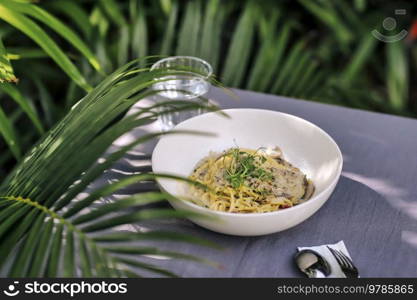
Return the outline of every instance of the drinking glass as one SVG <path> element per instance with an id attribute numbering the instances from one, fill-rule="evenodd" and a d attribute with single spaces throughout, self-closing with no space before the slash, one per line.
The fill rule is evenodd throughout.
<path id="1" fill-rule="evenodd" d="M 155 97 L 156 101 L 182 101 L 199 102 L 203 101 L 200 97 L 206 95 L 210 87 L 209 79 L 212 74 L 212 68 L 209 63 L 199 58 L 188 56 L 175 56 L 158 60 L 151 68 L 151 70 L 160 69 L 164 69 L 172 71 L 179 71 L 174 74 L 165 76 L 158 79 L 163 81 L 158 82 L 153 85 L 153 89 L 159 90 Z M 185 120 L 198 115 L 204 113 L 203 109 L 198 109 L 181 111 L 163 114 L 160 118 L 162 130 L 166 131 L 171 129 L 177 124 Z M 174 109 L 176 105 L 172 105 Z"/>

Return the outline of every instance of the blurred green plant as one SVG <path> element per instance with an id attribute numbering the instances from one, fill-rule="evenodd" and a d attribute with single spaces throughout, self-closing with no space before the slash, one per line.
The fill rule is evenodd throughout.
<path id="1" fill-rule="evenodd" d="M 39 136 L 27 132 L 28 121 L 21 119 L 26 115 L 40 134 L 63 116 L 71 106 L 107 74 L 129 60 L 150 55 L 191 55 L 200 57 L 211 63 L 220 81 L 227 86 L 352 107 L 416 117 L 417 109 L 411 96 L 417 94 L 409 79 L 417 70 L 410 58 L 416 47 L 401 41 L 394 43 L 382 43 L 372 36 L 371 31 L 376 28 L 381 29 L 382 20 L 392 12 L 393 5 L 378 5 L 366 0 L 346 1 L 299 0 L 295 1 L 239 1 L 199 0 L 189 1 L 167 0 L 154 1 L 142 0 L 117 1 L 111 0 L 97 1 L 45 0 L 35 4 L 31 1 L 11 0 L 0 0 L 0 18 L 5 21 L 0 28 L 0 37 L 6 48 L 0 46 L 1 59 L 0 77 L 6 81 L 15 81 L 17 77 L 22 77 L 18 86 L 0 84 L 0 90 L 17 104 L 3 103 L 4 116 L 15 114 L 14 120 L 2 118 L 0 131 L 9 148 L 1 161 L 9 162 L 12 154 L 17 160 Z M 17 29 L 38 44 L 38 49 L 23 35 L 15 35 Z M 402 2 L 397 5 L 412 11 L 413 4 Z M 51 57 L 59 68 L 43 61 Z M 407 18 L 398 27 L 406 27 Z M 62 75 L 62 71 L 70 77 L 70 82 Z"/>
<path id="2" fill-rule="evenodd" d="M 0 18 L 22 32 L 28 37 L 34 40 L 60 67 L 73 81 L 86 90 L 91 90 L 91 87 L 75 65 L 71 61 L 68 57 L 48 34 L 37 24 L 30 18 L 33 18 L 43 23 L 56 32 L 81 52 L 89 61 L 96 70 L 100 72 L 100 66 L 97 60 L 90 50 L 74 31 L 48 12 L 40 7 L 36 5 L 31 4 L 30 1 L 0 0 Z"/>
<path id="3" fill-rule="evenodd" d="M 0 83 L 7 82 L 17 82 L 17 78 L 14 76 L 12 65 L 11 67 L 9 56 L 0 38 Z"/>

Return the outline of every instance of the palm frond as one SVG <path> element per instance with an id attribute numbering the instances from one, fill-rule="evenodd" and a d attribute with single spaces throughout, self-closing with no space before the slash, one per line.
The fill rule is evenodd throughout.
<path id="1" fill-rule="evenodd" d="M 42 139 L 27 155 L 1 187 L 4 196 L 0 198 L 0 216 L 3 221 L 0 225 L 0 241 L 14 241 L 13 245 L 19 244 L 18 253 L 13 259 L 8 275 L 17 276 L 129 276 L 138 275 L 138 268 L 164 275 L 173 275 L 169 271 L 165 271 L 156 266 L 125 258 L 124 254 L 146 255 L 153 254 L 216 265 L 211 262 L 188 255 L 146 247 L 130 246 L 130 242 L 164 239 L 176 242 L 188 242 L 206 246 L 213 246 L 210 242 L 181 234 L 162 232 L 149 232 L 145 235 L 130 233 L 111 235 L 106 231 L 118 226 L 152 219 L 194 217 L 201 217 L 201 215 L 190 212 L 161 208 L 148 208 L 148 204 L 172 197 L 160 192 L 140 193 L 113 203 L 100 203 L 98 208 L 92 210 L 90 205 L 126 186 L 159 176 L 180 179 L 169 175 L 141 174 L 131 176 L 110 185 L 99 188 L 83 199 L 75 199 L 80 191 L 105 171 L 100 164 L 94 164 L 115 139 L 133 128 L 150 121 L 173 108 L 160 103 L 121 119 L 116 118 L 143 97 L 159 91 L 147 90 L 151 85 L 168 73 L 164 70 L 149 71 L 138 68 L 135 62 L 124 66 L 106 78 L 93 90 L 77 103 L 73 109 L 51 130 Z M 109 166 L 134 146 L 158 135 L 155 133 L 141 138 L 107 157 L 105 166 Z M 11 259 L 12 247 L 8 244 L 0 243 L 0 254 Z M 215 109 L 202 104 L 189 104 L 182 109 L 201 107 Z M 42 233 L 35 238 L 35 231 L 42 227 Z M 138 207 L 137 211 L 130 211 L 131 206 Z M 43 163 L 48 160 L 48 171 Z M 61 272 L 61 263 L 65 271 Z"/>
<path id="2" fill-rule="evenodd" d="M 409 86 L 408 77 L 408 60 L 405 52 L 406 48 L 405 44 L 401 42 L 397 42 L 393 43 L 388 43 L 386 47 L 387 66 L 386 71 L 386 79 L 390 105 L 396 109 L 402 110 L 406 108 L 407 103 Z"/>
<path id="3" fill-rule="evenodd" d="M 0 84 L 0 90 L 1 90 L 11 97 L 27 115 L 30 119 L 39 133 L 42 134 L 44 133 L 44 129 L 41 121 L 38 115 L 36 110 L 34 108 L 29 102 L 14 85 L 7 83 L 2 83 L 4 84 Z"/>
<path id="4" fill-rule="evenodd" d="M 0 19 L 2 19 L 18 29 L 24 33 L 38 44 L 61 68 L 71 78 L 80 86 L 86 90 L 91 90 L 91 86 L 87 82 L 78 69 L 64 53 L 61 49 L 49 36 L 45 31 L 34 22 L 23 14 L 10 9 L 7 5 L 12 2 L 8 2 L 0 1 Z"/>
<path id="5" fill-rule="evenodd" d="M 225 65 L 221 75 L 222 81 L 226 86 L 236 87 L 241 84 L 247 66 L 249 62 L 249 57 L 255 32 L 254 27 L 258 12 L 256 4 L 254 2 L 250 1 L 245 7 L 239 19 L 226 56 Z"/>
<path id="6" fill-rule="evenodd" d="M 148 43 L 149 45 L 148 36 L 148 31 L 146 17 L 145 12 L 145 8 L 140 2 L 136 9 L 138 10 L 137 15 L 133 21 L 133 25 L 131 31 L 131 36 L 132 50 L 131 48 L 133 58 L 144 57 L 148 56 Z M 146 65 L 144 61 L 141 66 L 143 67 Z M 136 3 L 136 1 L 133 2 Z"/>
<path id="7" fill-rule="evenodd" d="M 346 83 L 352 83 L 356 79 L 358 74 L 362 71 L 368 61 L 370 56 L 374 54 L 374 50 L 377 44 L 378 40 L 371 35 L 367 33 L 362 39 L 358 46 L 345 70 L 341 75 L 341 80 Z"/>
<path id="8" fill-rule="evenodd" d="M 292 74 L 296 66 L 299 62 L 299 59 L 302 54 L 305 48 L 306 40 L 300 40 L 291 48 L 289 53 L 287 53 L 287 58 L 280 69 L 278 76 L 273 85 L 271 90 L 273 93 L 277 93 L 284 88 L 286 84 L 290 74 Z"/>
<path id="9" fill-rule="evenodd" d="M 173 45 L 175 37 L 175 32 L 176 34 L 175 27 L 177 22 L 178 16 L 178 6 L 177 2 L 174 2 L 167 11 L 169 14 L 169 16 L 162 40 L 162 43 L 159 54 L 163 55 L 167 55 L 171 53 L 172 53 Z"/>
<path id="10" fill-rule="evenodd" d="M 33 81 L 38 91 L 39 97 L 39 101 L 43 112 L 44 120 L 45 118 L 45 123 L 48 127 L 48 128 L 52 127 L 61 116 L 62 109 L 56 105 L 53 101 L 52 96 L 45 85 L 42 81 L 35 77 Z"/>
<path id="11" fill-rule="evenodd" d="M 99 0 L 99 2 L 100 6 L 113 22 L 119 26 L 122 27 L 126 25 L 126 20 L 119 6 L 116 1 L 112 0 Z"/>
<path id="12" fill-rule="evenodd" d="M 93 30 L 91 22 L 89 21 L 89 17 L 87 13 L 84 9 L 81 4 L 71 0 L 56 0 L 48 3 L 54 10 L 64 14 L 68 16 L 78 27 L 83 33 L 85 37 L 89 37 Z"/>
<path id="13" fill-rule="evenodd" d="M 9 60 L 8 54 L 5 48 L 1 39 L 0 37 L 0 83 L 7 82 L 17 82 L 17 79 L 13 71 L 13 69 L 10 63 L 10 58 Z"/>
<path id="14" fill-rule="evenodd" d="M 287 42 L 289 30 L 288 24 L 284 25 L 284 26 L 278 37 L 275 33 L 280 12 L 274 11 L 271 16 L 262 15 L 260 23 L 261 39 L 260 43 L 261 45 L 255 56 L 255 58 L 246 87 L 252 90 L 265 91 L 271 82 L 273 73 L 275 72 L 285 48 L 285 43 Z"/>
<path id="15" fill-rule="evenodd" d="M 4 139 L 6 143 L 17 160 L 20 160 L 22 152 L 20 147 L 20 143 L 18 141 L 18 137 L 12 124 L 7 116 L 1 107 L 0 108 L 0 132 Z"/>
<path id="16" fill-rule="evenodd" d="M 100 72 L 101 70 L 100 64 L 89 48 L 78 36 L 73 30 L 63 23 L 57 18 L 45 10 L 36 5 L 25 3 L 20 3 L 9 1 L 5 5 L 9 10 L 26 15 L 28 15 L 42 22 L 55 31 L 62 37 L 70 43 L 84 55 L 90 63 L 96 70 Z"/>
<path id="17" fill-rule="evenodd" d="M 221 6 L 219 0 L 211 0 L 207 2 L 205 9 L 204 18 L 201 31 L 201 36 L 198 53 L 199 57 L 207 61 L 212 65 L 214 72 L 217 72 L 219 60 L 221 55 L 222 35 L 222 30 L 224 25 L 225 19 L 227 15 L 229 10 L 227 6 Z"/>
<path id="18" fill-rule="evenodd" d="M 322 22 L 327 25 L 329 29 L 333 31 L 335 35 L 344 47 L 348 43 L 353 39 L 353 35 L 350 29 L 344 24 L 339 16 L 335 10 L 332 2 L 320 1 L 314 0 L 310 1 L 306 0 L 298 0 L 307 10 L 318 18 Z"/>
<path id="19" fill-rule="evenodd" d="M 197 0 L 195 1 L 191 1 L 187 4 L 184 18 L 180 28 L 178 42 L 176 50 L 176 55 L 183 55 L 196 56 L 198 48 L 200 34 L 201 14 L 201 1 Z"/>

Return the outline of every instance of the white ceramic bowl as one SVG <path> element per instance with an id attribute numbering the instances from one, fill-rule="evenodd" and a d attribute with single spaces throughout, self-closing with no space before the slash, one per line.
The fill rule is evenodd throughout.
<path id="1" fill-rule="evenodd" d="M 316 190 L 312 198 L 305 202 L 290 208 L 274 212 L 264 213 L 240 214 L 214 211 L 183 200 L 171 201 L 172 205 L 177 209 L 187 210 L 215 217 L 215 219 L 205 218 L 195 218 L 191 219 L 194 223 L 217 232 L 234 235 L 247 236 L 263 235 L 281 231 L 292 227 L 304 221 L 316 212 L 326 201 L 333 191 L 338 181 L 342 168 L 342 155 L 337 145 L 329 135 L 317 126 L 301 118 L 287 114 L 273 111 L 254 109 L 231 109 L 223 111 L 231 117 L 227 118 L 216 113 L 207 113 L 187 120 L 177 125 L 173 130 L 194 130 L 215 133 L 217 136 L 203 136 L 184 134 L 176 134 L 164 136 L 158 143 L 152 155 L 152 165 L 154 173 L 166 173 L 188 177 L 198 162 L 208 155 L 210 151 L 219 152 L 237 146 L 244 148 L 255 149 L 262 147 L 280 147 L 286 159 L 301 170 L 314 182 Z M 183 183 L 169 179 L 157 179 L 161 189 L 175 196 L 186 196 Z"/>

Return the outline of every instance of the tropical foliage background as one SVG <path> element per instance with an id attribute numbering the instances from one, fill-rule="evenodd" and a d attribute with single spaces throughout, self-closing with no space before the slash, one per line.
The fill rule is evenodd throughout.
<path id="1" fill-rule="evenodd" d="M 123 247 L 105 243 L 146 239 L 169 239 L 211 245 L 204 241 L 168 233 L 160 233 L 113 236 L 100 235 L 91 239 L 90 232 L 148 218 L 183 217 L 184 213 L 144 210 L 133 214 L 126 212 L 114 220 L 99 221 L 111 211 L 162 200 L 167 196 L 160 193 L 141 194 L 83 216 L 77 214 L 97 199 L 133 182 L 150 179 L 155 175 L 140 174 L 117 185 L 98 190 L 79 204 L 74 204 L 74 198 L 129 148 L 111 156 L 106 164 L 94 164 L 114 139 L 131 129 L 149 121 L 164 111 L 151 109 L 151 117 L 141 112 L 134 117 L 121 120 L 118 116 L 133 104 L 149 94 L 146 90 L 159 75 L 142 69 L 150 63 L 150 59 L 124 65 L 133 59 L 155 55 L 189 55 L 201 57 L 211 63 L 218 78 L 224 85 L 321 102 L 413 117 L 417 117 L 417 88 L 414 83 L 417 70 L 417 27 L 412 25 L 417 10 L 413 1 L 329 0 L 236 1 L 116 0 L 81 1 L 65 0 L 0 0 L 0 166 L 1 186 L 0 214 L 2 222 L 0 226 L 0 252 L 3 258 L 12 253 L 17 243 L 20 250 L 7 271 L 14 276 L 94 275 L 128 276 L 133 275 L 130 266 L 140 267 L 171 276 L 167 271 L 116 256 L 120 254 L 155 254 L 160 250 Z M 409 30 L 408 38 L 394 43 L 383 43 L 370 34 L 375 28 L 390 37 L 403 29 Z M 397 28 L 389 32 L 382 27 L 383 20 L 388 16 L 396 17 Z M 199 260 L 176 253 L 164 253 L 168 256 Z M 395 16 L 394 11 L 399 8 L 407 10 L 407 15 Z M 59 264 L 65 264 L 65 274 L 57 274 Z M 147 136 L 128 147 L 132 147 L 154 136 Z M 81 251 L 79 257 L 74 254 L 75 247 Z M 41 227 L 44 231 L 40 237 L 37 232 Z M 85 131 L 85 124 L 94 124 Z M 46 262 L 48 252 L 52 258 Z"/>
<path id="2" fill-rule="evenodd" d="M 153 55 L 194 55 L 211 62 L 219 79 L 224 85 L 316 101 L 415 117 L 417 113 L 416 88 L 412 83 L 417 69 L 417 47 L 413 40 L 417 35 L 410 30 L 416 8 L 412 1 L 398 1 L 392 2 L 372 0 L 338 1 L 308 0 L 288 1 L 224 1 L 128 0 L 124 1 L 106 0 L 91 1 L 51 0 L 34 1 L 26 0 L 0 0 L 0 78 L 7 83 L 0 85 L 0 119 L 2 139 L 1 144 L 0 168 L 3 176 L 16 163 L 14 159 L 22 156 L 44 132 L 64 116 L 72 105 L 108 74 L 131 59 Z M 411 31 L 406 39 L 395 43 L 384 43 L 374 38 L 371 32 L 374 28 L 389 36 L 403 29 Z M 384 19 L 390 16 L 396 18 L 398 30 L 386 33 L 381 25 Z M 406 9 L 407 15 L 395 16 L 394 11 L 399 8 Z"/>

